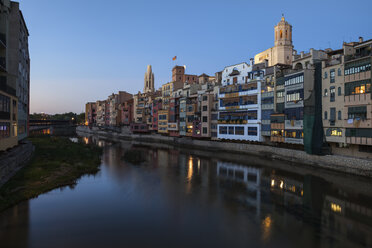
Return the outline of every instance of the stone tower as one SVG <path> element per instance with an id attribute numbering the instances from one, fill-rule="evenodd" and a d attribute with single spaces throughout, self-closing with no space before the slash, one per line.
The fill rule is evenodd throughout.
<path id="1" fill-rule="evenodd" d="M 147 68 L 147 70 L 145 74 L 144 81 L 144 88 L 143 92 L 146 93 L 150 92 L 154 92 L 154 73 L 152 73 L 152 69 L 151 65 L 148 65 Z"/>
<path id="2" fill-rule="evenodd" d="M 292 42 L 292 26 L 286 21 L 285 20 L 284 16 L 282 16 L 281 20 L 275 27 L 275 40 L 273 64 L 278 64 L 276 63 L 285 64 L 291 64 L 292 62 L 293 45 Z"/>

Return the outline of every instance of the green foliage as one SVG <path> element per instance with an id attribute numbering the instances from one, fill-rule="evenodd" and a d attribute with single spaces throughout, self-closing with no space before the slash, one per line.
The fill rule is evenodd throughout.
<path id="1" fill-rule="evenodd" d="M 85 174 L 94 174 L 99 171 L 100 157 L 102 153 L 102 149 L 96 146 L 86 145 L 82 143 L 73 143 L 68 138 L 60 137 L 39 136 L 30 139 L 35 146 L 35 153 L 30 163 L 22 169 L 7 183 L 0 189 L 0 211 L 16 204 L 21 201 L 36 197 L 41 194 L 62 186 L 74 185 L 78 178 Z"/>

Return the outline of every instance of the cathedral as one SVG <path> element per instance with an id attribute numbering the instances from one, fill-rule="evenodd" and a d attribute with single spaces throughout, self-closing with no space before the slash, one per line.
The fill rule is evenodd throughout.
<path id="1" fill-rule="evenodd" d="M 256 55 L 254 59 L 256 63 L 262 63 L 266 60 L 268 60 L 268 66 L 273 66 L 279 64 L 284 64 L 291 65 L 292 63 L 293 46 L 292 41 L 292 27 L 285 19 L 282 15 L 281 21 L 276 25 L 274 29 L 275 33 L 275 40 L 274 47 L 268 49 Z"/>

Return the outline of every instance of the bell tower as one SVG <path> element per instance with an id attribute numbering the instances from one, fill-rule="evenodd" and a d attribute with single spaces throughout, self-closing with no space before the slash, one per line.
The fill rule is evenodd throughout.
<path id="1" fill-rule="evenodd" d="M 148 65 L 147 68 L 147 70 L 145 74 L 144 81 L 144 93 L 153 92 L 154 92 L 154 73 L 152 71 L 151 65 Z"/>
<path id="2" fill-rule="evenodd" d="M 292 62 L 293 47 L 292 38 L 292 27 L 285 19 L 283 14 L 281 20 L 274 28 L 275 32 L 275 45 L 273 49 L 274 50 L 273 59 L 273 65 L 278 64 L 286 64 L 290 65 Z"/>
<path id="3" fill-rule="evenodd" d="M 292 27 L 285 19 L 283 14 L 281 20 L 275 27 L 275 46 L 292 46 Z"/>

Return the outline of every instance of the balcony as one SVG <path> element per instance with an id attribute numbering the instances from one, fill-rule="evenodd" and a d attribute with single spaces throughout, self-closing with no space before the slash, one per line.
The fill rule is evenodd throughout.
<path id="1" fill-rule="evenodd" d="M 247 124 L 248 122 L 247 120 L 243 120 L 239 119 L 240 120 L 218 120 L 218 124 Z"/>
<path id="2" fill-rule="evenodd" d="M 274 109 L 274 104 L 272 103 L 270 104 L 262 104 L 262 110 L 269 110 Z"/>
<path id="3" fill-rule="evenodd" d="M 285 129 L 289 129 L 287 130 L 294 129 L 303 129 L 303 120 L 285 120 Z"/>
<path id="4" fill-rule="evenodd" d="M 272 92 L 266 92 L 262 93 L 261 97 L 264 98 L 269 98 L 274 97 L 274 91 L 270 91 Z"/>

